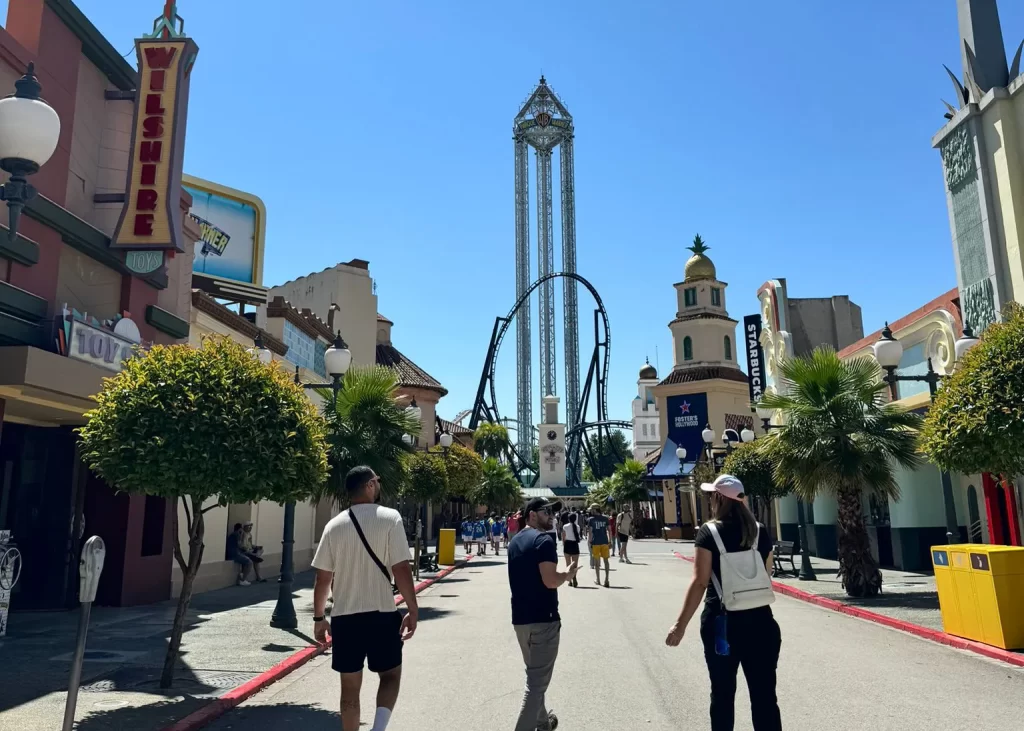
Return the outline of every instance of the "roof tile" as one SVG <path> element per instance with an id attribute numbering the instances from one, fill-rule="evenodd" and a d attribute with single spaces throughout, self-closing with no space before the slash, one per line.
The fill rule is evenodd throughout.
<path id="1" fill-rule="evenodd" d="M 444 397 L 448 392 L 439 382 L 405 356 L 392 345 L 379 343 L 376 347 L 376 364 L 395 370 L 400 386 L 409 387 L 415 387 L 433 390 L 438 392 Z"/>

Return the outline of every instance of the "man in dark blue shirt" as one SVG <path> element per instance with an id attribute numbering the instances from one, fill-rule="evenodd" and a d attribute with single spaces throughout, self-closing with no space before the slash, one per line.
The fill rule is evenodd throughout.
<path id="1" fill-rule="evenodd" d="M 508 569 L 511 594 L 512 621 L 526 666 L 526 688 L 515 731 L 544 731 L 557 728 L 557 717 L 546 709 L 545 696 L 558 652 L 560 629 L 557 588 L 575 575 L 578 563 L 565 572 L 558 571 L 558 558 L 554 540 L 547 532 L 552 526 L 554 513 L 561 507 L 560 503 L 542 498 L 533 498 L 522 513 L 526 526 L 508 544 Z"/>

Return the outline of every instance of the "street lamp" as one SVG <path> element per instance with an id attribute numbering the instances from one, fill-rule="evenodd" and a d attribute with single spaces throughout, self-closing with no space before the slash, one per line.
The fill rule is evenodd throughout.
<path id="1" fill-rule="evenodd" d="M 248 353 L 258 360 L 262 364 L 267 365 L 271 363 L 273 358 L 272 351 L 265 347 L 262 337 L 262 331 L 259 330 L 254 340 L 254 346 L 248 350 Z"/>
<path id="2" fill-rule="evenodd" d="M 928 384 L 930 399 L 933 403 L 938 386 L 944 376 L 935 372 L 931 358 L 927 358 L 927 370 L 925 374 L 917 375 L 901 375 L 896 372 L 903 357 L 903 347 L 899 340 L 894 337 L 887 321 L 879 339 L 871 347 L 877 361 L 884 371 L 883 382 L 888 384 L 892 401 L 898 400 L 897 383 L 902 382 L 923 382 Z M 959 529 L 951 480 L 948 471 L 942 470 L 940 474 L 942 488 L 946 527 L 947 542 L 953 544 L 955 535 L 959 541 Z M 969 325 L 965 322 L 962 336 L 954 344 L 955 359 L 959 360 L 978 340 L 974 335 Z"/>
<path id="3" fill-rule="evenodd" d="M 674 487 L 675 495 L 676 513 L 677 523 L 680 527 L 680 537 L 682 537 L 681 491 L 681 481 L 683 474 L 684 462 L 687 455 L 687 451 L 684 447 L 680 446 L 674 451 L 678 461 L 678 469 Z"/>
<path id="4" fill-rule="evenodd" d="M 290 501 L 285 504 L 284 519 L 284 531 L 282 541 L 282 562 L 278 598 L 270 623 L 272 627 L 287 629 L 297 629 L 298 622 L 293 602 L 292 592 L 294 565 L 293 556 L 295 512 L 295 501 Z M 332 380 L 331 385 L 334 406 L 336 407 L 338 394 L 342 386 L 342 380 L 351 363 L 351 354 L 338 331 L 332 345 L 324 353 L 325 369 Z M 299 376 L 299 366 L 296 365 L 295 384 L 306 389 L 320 389 L 324 387 L 324 383 L 302 383 Z M 262 345 L 262 337 L 258 335 L 256 341 L 258 353 Z"/>
<path id="5" fill-rule="evenodd" d="M 817 579 L 810 558 L 807 535 L 806 512 L 804 500 L 798 495 L 796 496 L 798 517 L 798 533 L 801 560 L 798 578 L 805 581 L 813 581 Z M 771 420 L 775 413 L 775 409 L 764 407 L 759 401 L 755 406 L 755 410 L 762 423 L 762 427 L 766 434 L 771 430 L 784 427 L 779 424 L 772 424 Z"/>
<path id="6" fill-rule="evenodd" d="M 9 214 L 9 240 L 16 240 L 19 219 L 23 208 L 37 193 L 36 188 L 27 182 L 27 176 L 34 174 L 52 155 L 58 143 L 61 125 L 59 115 L 39 95 L 41 87 L 34 73 L 34 63 L 29 63 L 25 75 L 15 82 L 15 93 L 0 100 L 0 168 L 9 173 L 11 178 L 0 187 L 0 199 L 7 201 Z"/>

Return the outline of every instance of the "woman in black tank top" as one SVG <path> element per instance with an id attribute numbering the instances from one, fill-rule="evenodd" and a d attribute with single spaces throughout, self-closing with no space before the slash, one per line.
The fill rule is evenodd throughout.
<path id="1" fill-rule="evenodd" d="M 734 705 L 738 671 L 741 666 L 748 686 L 754 731 L 781 731 L 782 727 L 776 692 L 776 675 L 781 646 L 781 633 L 769 605 L 726 612 L 720 598 L 711 581 L 712 573 L 721 584 L 721 553 L 713 533 L 706 523 L 698 532 L 695 542 L 695 558 L 693 578 L 678 619 L 669 632 L 665 644 L 677 647 L 703 598 L 704 606 L 700 621 L 700 633 L 711 684 L 710 714 L 712 731 L 734 731 Z M 759 525 L 745 503 L 742 482 L 730 475 L 720 475 L 713 484 L 702 484 L 702 490 L 710 493 L 716 531 L 727 553 L 757 549 L 769 575 L 771 571 L 772 542 L 767 529 Z"/>

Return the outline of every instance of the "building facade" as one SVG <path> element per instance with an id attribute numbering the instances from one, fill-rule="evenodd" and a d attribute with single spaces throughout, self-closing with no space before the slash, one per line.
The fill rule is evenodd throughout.
<path id="1" fill-rule="evenodd" d="M 165 224 L 181 233 L 175 255 L 160 253 L 160 265 L 142 274 L 129 267 L 131 252 L 117 247 L 117 226 L 128 206 L 129 167 L 136 151 L 133 127 L 139 72 L 105 39 L 73 3 L 66 0 L 20 0 L 9 5 L 6 26 L 0 30 L 0 88 L 11 88 L 32 61 L 46 99 L 62 121 L 55 154 L 30 180 L 40 193 L 26 206 L 16 239 L 0 234 L 0 530 L 10 531 L 23 556 L 24 570 L 8 601 L 15 610 L 71 607 L 77 602 L 79 545 L 84 534 L 102 536 L 108 551 L 98 602 L 128 605 L 166 598 L 170 587 L 172 514 L 163 499 L 117 493 L 89 471 L 77 456 L 74 428 L 81 425 L 103 378 L 120 369 L 120 360 L 137 343 L 182 343 L 188 338 L 192 242 L 199 238 L 198 228 L 188 215 L 192 197 L 175 182 L 181 177 L 180 158 L 161 159 L 162 182 L 149 192 L 164 201 Z M 183 145 L 188 78 L 178 90 L 179 129 L 174 144 Z"/>
<path id="2" fill-rule="evenodd" d="M 657 370 L 648 362 L 640 369 L 637 384 L 639 393 L 633 399 L 632 408 L 633 458 L 641 462 L 649 455 L 656 451 L 662 445 L 659 439 L 660 429 L 660 415 L 658 411 L 653 389 L 658 383 L 658 377 Z"/>
<path id="3" fill-rule="evenodd" d="M 688 535 L 696 525 L 696 515 L 708 515 L 708 500 L 691 490 L 676 493 L 676 478 L 689 474 L 695 462 L 702 458 L 705 448 L 701 432 L 709 425 L 716 433 L 715 448 L 724 449 L 726 430 L 740 431 L 753 425 L 747 378 L 737 364 L 736 321 L 729 316 L 726 306 L 726 283 L 718 279 L 715 265 L 706 254 L 707 249 L 698 238 L 690 249 L 694 253 L 685 264 L 683 281 L 674 285 L 677 296 L 677 312 L 669 324 L 673 342 L 673 370 L 651 389 L 659 419 L 658 432 L 661 436 L 659 450 L 648 455 L 648 475 L 661 486 L 654 491 L 662 497 L 665 523 Z M 682 464 L 675 454 L 679 446 L 687 451 Z"/>

